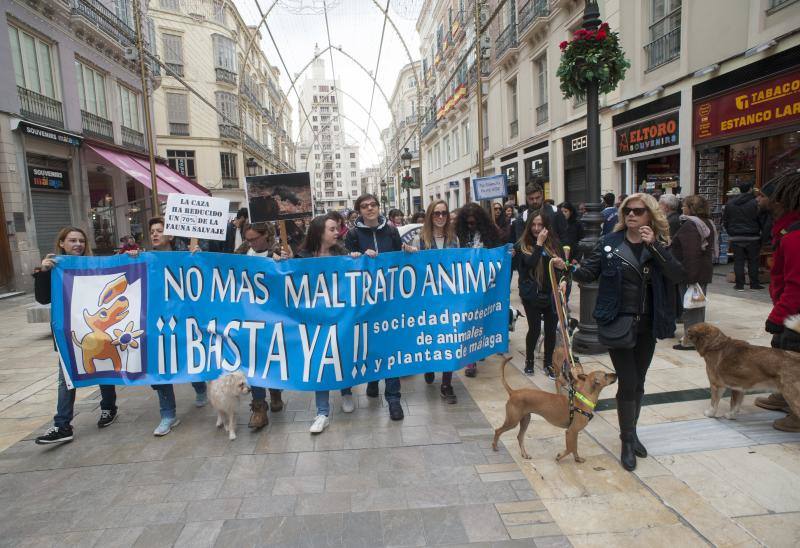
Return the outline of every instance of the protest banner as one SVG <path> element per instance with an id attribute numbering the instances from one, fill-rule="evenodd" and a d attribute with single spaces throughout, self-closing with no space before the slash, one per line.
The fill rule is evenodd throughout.
<path id="1" fill-rule="evenodd" d="M 498 198 L 504 198 L 507 194 L 507 177 L 504 173 L 487 177 L 477 178 L 473 178 L 473 196 L 476 201 L 493 199 Z"/>
<path id="2" fill-rule="evenodd" d="M 229 199 L 204 196 L 193 196 L 174 193 L 169 193 L 164 214 L 164 234 L 192 238 L 211 240 L 225 240 L 229 213 Z"/>
<path id="3" fill-rule="evenodd" d="M 299 172 L 246 177 L 246 193 L 249 209 L 249 219 L 251 223 L 258 223 L 291 220 L 311 216 L 313 212 L 312 195 L 309 172 Z"/>
<path id="4" fill-rule="evenodd" d="M 241 369 L 251 385 L 298 390 L 326 390 L 343 388 L 382 378 L 454 370 L 508 348 L 508 307 L 511 271 L 510 246 L 493 249 L 448 249 L 410 253 L 396 252 L 355 259 L 348 256 L 279 261 L 227 254 L 167 252 L 144 253 L 137 257 L 59 257 L 52 279 L 52 324 L 56 345 L 68 385 L 181 383 L 214 379 L 225 372 Z"/>

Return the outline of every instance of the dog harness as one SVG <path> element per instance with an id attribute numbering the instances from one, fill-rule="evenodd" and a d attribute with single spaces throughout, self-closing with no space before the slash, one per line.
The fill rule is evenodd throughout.
<path id="1" fill-rule="evenodd" d="M 574 418 L 574 414 L 576 411 L 586 417 L 590 421 L 593 417 L 593 413 L 577 407 L 574 402 L 576 398 L 590 409 L 594 410 L 596 404 L 592 403 L 586 396 L 575 390 L 571 383 L 568 390 L 569 406 L 569 422 L 568 427 L 570 426 Z"/>

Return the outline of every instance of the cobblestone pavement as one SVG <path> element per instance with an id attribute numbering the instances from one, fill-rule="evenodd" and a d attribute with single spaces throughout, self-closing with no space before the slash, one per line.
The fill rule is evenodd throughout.
<path id="1" fill-rule="evenodd" d="M 553 461 L 564 442 L 563 432 L 534 415 L 525 441 L 532 460 L 521 459 L 513 431 L 503 436 L 500 452 L 490 451 L 492 428 L 501 423 L 507 396 L 499 381 L 498 358 L 483 361 L 476 379 L 454 379 L 459 404 L 446 406 L 438 396 L 438 382 L 427 386 L 420 376 L 403 379 L 404 422 L 391 423 L 383 401 L 367 399 L 361 387 L 356 390 L 358 407 L 352 415 L 341 414 L 338 396 L 334 396 L 331 427 L 318 437 L 307 432 L 314 413 L 310 394 L 287 393 L 288 407 L 262 433 L 247 432 L 247 401 L 240 405 L 239 438 L 232 442 L 215 427 L 211 409 L 194 409 L 191 387 L 177 387 L 180 426 L 164 439 L 151 436 L 159 417 L 155 393 L 147 387 L 119 389 L 120 420 L 103 431 L 96 428 L 98 390 L 79 389 L 74 443 L 45 449 L 32 442 L 50 421 L 54 410 L 55 362 L 47 325 L 24 323 L 29 296 L 0 302 L 0 546 L 423 546 L 427 545 L 516 546 L 682 545 L 795 546 L 800 534 L 800 435 L 779 433 L 770 427 L 777 414 L 761 412 L 747 395 L 739 421 L 705 418 L 707 380 L 701 358 L 694 352 L 672 352 L 675 339 L 660 342 L 647 380 L 648 404 L 643 410 L 639 434 L 651 452 L 632 475 L 619 467 L 616 411 L 601 410 L 579 438 L 584 464 Z M 761 325 L 769 306 L 745 293 L 731 296 L 714 287 L 708 318 L 732 336 L 767 344 Z M 512 367 L 507 374 L 512 386 L 535 386 L 552 391 L 552 384 L 539 371 L 533 378 L 522 375 L 525 328 L 522 318 L 511 340 Z M 586 369 L 611 368 L 608 355 L 582 357 Z M 612 389 L 600 397 L 613 400 Z"/>

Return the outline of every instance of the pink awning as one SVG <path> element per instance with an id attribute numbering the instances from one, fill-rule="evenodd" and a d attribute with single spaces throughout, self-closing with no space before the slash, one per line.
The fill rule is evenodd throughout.
<path id="1" fill-rule="evenodd" d="M 149 167 L 146 167 L 135 158 L 129 155 L 121 153 L 99 146 L 92 144 L 86 144 L 87 147 L 114 166 L 122 170 L 149 189 L 151 188 L 151 180 Z M 181 191 L 170 185 L 167 181 L 162 181 L 159 176 L 158 189 L 159 195 L 165 196 L 170 193 L 181 193 Z"/>
<path id="2" fill-rule="evenodd" d="M 210 192 L 192 182 L 173 170 L 169 166 L 162 164 L 156 164 L 156 172 L 159 182 L 159 192 L 161 195 L 161 185 L 165 184 L 172 188 L 177 189 L 176 192 L 188 195 L 196 195 L 205 196 L 210 195 Z M 136 158 L 135 160 L 149 172 L 149 162 L 142 159 Z"/>

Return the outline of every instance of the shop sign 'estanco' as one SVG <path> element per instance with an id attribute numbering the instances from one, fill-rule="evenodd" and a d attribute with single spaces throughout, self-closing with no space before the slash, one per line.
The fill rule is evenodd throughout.
<path id="1" fill-rule="evenodd" d="M 621 157 L 644 152 L 652 151 L 673 146 L 679 144 L 679 114 L 677 110 L 662 116 L 635 124 L 616 131 L 617 156 Z"/>
<path id="2" fill-rule="evenodd" d="M 743 87 L 711 99 L 696 102 L 694 106 L 694 143 L 705 142 L 753 132 L 767 128 L 786 126 L 800 121 L 800 71 L 796 70 L 787 74 L 769 79 L 755 85 Z"/>

